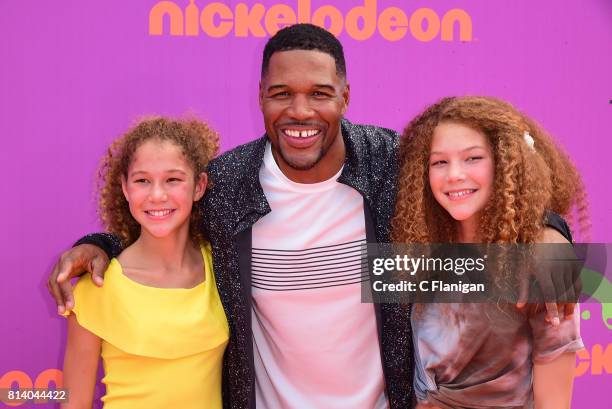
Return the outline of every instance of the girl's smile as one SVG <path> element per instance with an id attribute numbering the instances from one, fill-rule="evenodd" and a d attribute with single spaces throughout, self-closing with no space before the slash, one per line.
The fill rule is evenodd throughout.
<path id="1" fill-rule="evenodd" d="M 463 190 L 459 190 L 449 191 L 445 193 L 451 201 L 457 201 L 466 199 L 472 196 L 478 189 L 461 189 Z"/>

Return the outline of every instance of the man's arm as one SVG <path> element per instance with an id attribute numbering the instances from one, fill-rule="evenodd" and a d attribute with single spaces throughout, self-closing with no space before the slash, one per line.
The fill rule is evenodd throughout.
<path id="1" fill-rule="evenodd" d="M 59 313 L 61 314 L 74 307 L 74 300 L 70 280 L 86 272 L 91 273 L 94 284 L 102 286 L 104 273 L 109 263 L 110 258 L 117 256 L 121 252 L 123 248 L 120 241 L 116 236 L 106 233 L 94 233 L 86 236 L 79 240 L 73 248 L 63 253 L 54 267 L 47 283 L 48 289 L 55 300 Z"/>
<path id="2" fill-rule="evenodd" d="M 558 244 L 557 248 L 550 248 L 565 254 L 568 261 L 564 263 L 541 263 L 537 272 L 533 272 L 536 281 L 546 299 L 555 301 L 545 303 L 547 313 L 546 320 L 554 326 L 559 326 L 562 319 L 568 320 L 572 318 L 581 289 L 580 281 L 578 279 L 581 268 L 580 264 L 569 260 L 576 257 L 571 248 L 571 236 L 567 237 L 559 231 L 555 225 L 548 224 L 537 243 L 542 243 Z M 517 306 L 520 310 L 526 306 L 529 295 L 529 286 L 528 277 L 524 277 L 521 287 Z M 564 284 L 555 286 L 555 282 Z"/>
<path id="3" fill-rule="evenodd" d="M 110 233 L 93 233 L 85 236 L 78 240 L 73 247 L 83 244 L 89 244 L 94 245 L 102 249 L 106 254 L 109 259 L 116 257 L 123 251 L 123 245 L 118 237 Z"/>

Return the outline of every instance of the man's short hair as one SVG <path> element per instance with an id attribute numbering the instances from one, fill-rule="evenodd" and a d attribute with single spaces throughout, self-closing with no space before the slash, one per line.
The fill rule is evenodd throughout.
<path id="1" fill-rule="evenodd" d="M 264 48 L 261 72 L 262 78 L 267 72 L 270 58 L 276 52 L 295 50 L 316 50 L 330 55 L 335 60 L 336 71 L 337 75 L 342 78 L 346 78 L 346 67 L 342 45 L 333 34 L 322 28 L 311 24 L 296 24 L 284 28 L 280 30 L 272 37 L 269 40 Z"/>

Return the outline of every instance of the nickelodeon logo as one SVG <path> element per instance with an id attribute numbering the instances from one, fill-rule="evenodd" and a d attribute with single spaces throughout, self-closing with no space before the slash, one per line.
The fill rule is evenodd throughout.
<path id="1" fill-rule="evenodd" d="M 594 344 L 589 352 L 588 348 L 580 350 L 577 353 L 577 361 L 575 369 L 575 376 L 579 377 L 588 373 L 590 367 L 590 374 L 593 375 L 612 374 L 612 344 L 608 344 L 604 350 L 604 346 L 599 344 Z"/>
<path id="2" fill-rule="evenodd" d="M 7 372 L 0 377 L 0 389 L 50 389 L 50 387 L 59 388 L 63 388 L 63 374 L 61 370 L 53 368 L 49 368 L 42 371 L 37 375 L 34 381 L 28 374 L 20 370 L 14 370 Z M 612 344 L 608 344 L 604 349 L 604 345 L 596 344 L 590 350 L 584 349 L 577 352 L 576 360 L 575 375 L 577 377 L 583 376 L 589 374 L 589 368 L 591 376 L 604 375 L 608 375 L 612 374 Z M 24 402 L 12 402 L 0 401 L 5 405 L 13 407 L 25 404 Z M 45 403 L 43 402 L 34 402 L 37 403 Z"/>
<path id="3" fill-rule="evenodd" d="M 441 17 L 432 8 L 419 8 L 408 15 L 399 7 L 389 7 L 379 10 L 377 0 L 362 0 L 363 3 L 352 8 L 345 15 L 335 6 L 328 4 L 323 5 L 312 11 L 311 0 L 297 0 L 297 9 L 283 3 L 275 4 L 268 8 L 259 2 L 250 6 L 244 3 L 238 3 L 232 8 L 222 2 L 209 2 L 200 9 L 194 0 L 190 0 L 184 10 L 173 1 L 160 1 L 154 5 L 149 14 L 149 35 L 160 36 L 168 32 L 170 36 L 198 36 L 202 33 L 213 38 L 221 38 L 232 34 L 236 37 L 263 37 L 274 34 L 283 27 L 297 23 L 310 23 L 327 29 L 337 37 L 344 32 L 353 39 L 360 41 L 368 40 L 377 32 L 384 39 L 390 41 L 399 41 L 409 34 L 418 41 L 428 42 L 438 38 L 443 41 L 456 41 L 455 29 L 460 41 L 472 41 L 472 19 L 466 11 L 457 8 L 449 10 Z"/>
<path id="4" fill-rule="evenodd" d="M 49 389 L 53 384 L 55 388 L 62 388 L 63 382 L 63 374 L 61 370 L 53 368 L 49 368 L 39 373 L 34 380 L 25 372 L 18 370 L 14 370 L 7 372 L 0 377 L 0 389 L 30 389 L 34 388 L 39 389 Z M 8 406 L 20 406 L 26 403 L 23 402 L 2 402 Z M 45 402 L 36 402 L 40 404 Z"/>

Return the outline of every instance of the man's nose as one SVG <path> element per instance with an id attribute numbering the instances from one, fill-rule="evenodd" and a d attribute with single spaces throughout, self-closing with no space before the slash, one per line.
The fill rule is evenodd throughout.
<path id="1" fill-rule="evenodd" d="M 296 94 L 293 98 L 287 112 L 289 116 L 295 119 L 300 120 L 304 120 L 309 118 L 313 115 L 313 110 L 310 104 L 310 102 L 307 96 L 302 94 Z"/>

